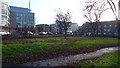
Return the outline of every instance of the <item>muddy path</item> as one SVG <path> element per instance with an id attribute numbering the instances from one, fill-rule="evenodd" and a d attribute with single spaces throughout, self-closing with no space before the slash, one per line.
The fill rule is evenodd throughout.
<path id="1" fill-rule="evenodd" d="M 93 52 L 97 50 L 99 50 L 103 48 L 114 47 L 120 47 L 120 44 L 113 44 L 109 45 L 100 45 L 88 47 L 82 47 L 74 49 L 65 49 L 51 50 L 46 51 L 38 52 L 29 53 L 29 54 L 17 57 L 13 57 L 8 59 L 4 61 L 3 60 L 3 65 L 14 64 L 20 64 L 30 62 L 39 60 L 43 60 L 55 58 L 62 56 L 65 56 L 74 55 L 86 53 Z"/>

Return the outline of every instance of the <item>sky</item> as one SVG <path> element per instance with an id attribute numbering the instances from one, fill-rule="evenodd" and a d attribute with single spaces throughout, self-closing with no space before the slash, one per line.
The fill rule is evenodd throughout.
<path id="1" fill-rule="evenodd" d="M 55 16 L 56 14 L 55 9 L 56 9 L 60 8 L 63 12 L 64 11 L 68 9 L 72 12 L 72 16 L 71 20 L 73 23 L 77 23 L 80 27 L 84 22 L 85 24 L 86 20 L 83 16 L 83 12 L 84 4 L 85 0 L 30 0 L 31 2 L 31 8 L 32 12 L 36 13 L 35 14 L 36 24 L 51 24 L 55 23 Z M 15 6 L 29 8 L 29 0 L 5 0 L 10 4 L 8 5 Z M 108 10 L 104 12 L 104 14 L 101 19 L 103 21 L 115 20 L 114 14 L 113 14 L 111 10 Z"/>

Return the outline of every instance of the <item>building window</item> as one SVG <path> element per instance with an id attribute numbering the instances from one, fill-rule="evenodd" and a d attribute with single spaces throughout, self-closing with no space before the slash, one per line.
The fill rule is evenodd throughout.
<path id="1" fill-rule="evenodd" d="M 7 16 L 7 10 L 3 9 L 2 10 L 2 14 L 6 14 Z"/>
<path id="2" fill-rule="evenodd" d="M 101 25 L 97 26 L 100 28 L 101 28 Z"/>
<path id="3" fill-rule="evenodd" d="M 110 32 L 111 30 L 112 29 L 107 29 L 107 32 Z"/>
<path id="4" fill-rule="evenodd" d="M 21 17 L 16 17 L 16 20 L 21 20 Z"/>
<path id="5" fill-rule="evenodd" d="M 98 33 L 98 35 L 101 35 L 101 33 Z"/>
<path id="6" fill-rule="evenodd" d="M 106 31 L 106 29 L 103 30 Z"/>
<path id="7" fill-rule="evenodd" d="M 112 25 L 109 25 L 109 27 L 112 27 Z"/>
<path id="8" fill-rule="evenodd" d="M 3 16 L 2 14 L 2 19 L 3 21 L 7 21 L 7 16 Z"/>
<path id="9" fill-rule="evenodd" d="M 111 35 L 111 33 L 108 34 Z"/>
<path id="10" fill-rule="evenodd" d="M 106 27 L 106 25 L 103 26 Z"/>
<path id="11" fill-rule="evenodd" d="M 3 3 L 2 6 L 2 8 L 7 9 L 7 5 Z"/>
<path id="12" fill-rule="evenodd" d="M 103 34 L 106 35 L 106 33 Z"/>
<path id="13" fill-rule="evenodd" d="M 1 23 L 2 26 L 7 26 L 7 21 L 2 21 L 2 25 Z"/>

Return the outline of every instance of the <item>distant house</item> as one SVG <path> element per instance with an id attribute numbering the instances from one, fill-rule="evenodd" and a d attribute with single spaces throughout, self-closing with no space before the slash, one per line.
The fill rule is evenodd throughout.
<path id="1" fill-rule="evenodd" d="M 69 29 L 67 29 L 73 32 L 79 29 L 77 28 L 79 27 L 77 23 L 71 23 Z"/>
<path id="2" fill-rule="evenodd" d="M 106 21 L 98 23 L 97 28 L 95 30 L 95 35 L 98 36 L 118 36 L 118 30 L 117 26 L 118 22 L 116 21 Z M 90 22 L 84 24 L 80 27 L 79 32 L 80 30 L 80 35 L 85 36 L 92 36 L 93 34 L 93 29 L 91 25 L 93 23 L 88 23 Z"/>
<path id="3" fill-rule="evenodd" d="M 64 28 L 63 28 L 61 23 L 59 22 L 61 21 L 56 20 L 55 23 L 50 25 L 51 27 L 51 32 L 53 32 L 57 34 L 64 34 Z M 72 23 L 72 21 L 69 25 L 67 32 L 73 32 L 77 30 L 78 30 L 78 24 L 76 23 Z"/>
<path id="4" fill-rule="evenodd" d="M 40 32 L 50 32 L 50 25 L 46 24 L 37 24 L 36 27 L 37 31 Z"/>
<path id="5" fill-rule="evenodd" d="M 57 25 L 58 24 L 50 24 L 50 32 L 55 33 L 53 34 L 58 34 L 59 33 L 59 29 Z"/>

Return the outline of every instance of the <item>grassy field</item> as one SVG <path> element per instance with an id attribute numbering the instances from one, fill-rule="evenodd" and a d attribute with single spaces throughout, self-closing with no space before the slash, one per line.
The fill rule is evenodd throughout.
<path id="1" fill-rule="evenodd" d="M 11 57 L 21 56 L 21 53 L 34 52 L 38 52 L 48 50 L 64 49 L 72 49 L 82 47 L 86 47 L 98 45 L 111 44 L 118 43 L 118 39 L 114 38 L 96 38 L 96 40 L 94 40 L 90 37 L 68 37 L 67 36 L 68 40 L 64 40 L 64 37 L 45 37 L 47 38 L 41 37 L 43 38 L 39 37 L 41 38 L 31 38 L 15 39 L 9 39 L 3 40 L 3 45 L 1 45 L 0 46 L 2 46 L 3 60 Z"/>
<path id="2" fill-rule="evenodd" d="M 101 67 L 102 68 L 102 67 L 107 68 L 111 68 L 112 67 L 113 68 L 119 68 L 120 66 L 120 61 L 119 63 L 120 57 L 120 52 L 115 52 L 117 53 L 108 54 L 95 60 L 91 60 L 87 61 L 87 63 L 86 64 L 81 66 L 80 68 L 88 68 L 95 67 L 93 68 L 97 67 Z M 108 65 L 109 67 L 107 67 Z M 110 67 L 110 66 L 111 66 L 111 67 Z"/>

